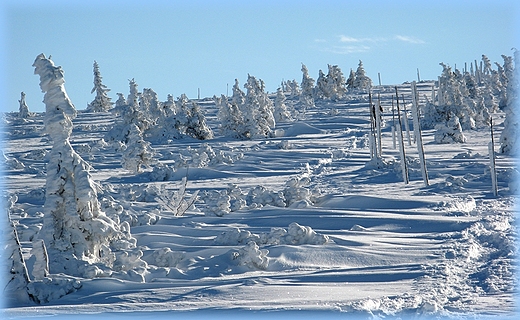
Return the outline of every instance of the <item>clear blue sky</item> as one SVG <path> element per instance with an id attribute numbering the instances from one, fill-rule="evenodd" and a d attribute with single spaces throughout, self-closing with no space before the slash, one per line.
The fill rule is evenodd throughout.
<path id="1" fill-rule="evenodd" d="M 326 74 L 327 64 L 338 64 L 346 75 L 361 59 L 368 74 L 376 84 L 378 71 L 384 84 L 396 84 L 416 79 L 416 68 L 420 69 L 421 79 L 436 79 L 441 72 L 440 61 L 459 68 L 485 54 L 493 61 L 502 63 L 501 54 L 512 55 L 511 47 L 519 47 L 520 6 L 516 0 L 460 1 L 372 1 L 286 1 L 280 0 L 230 1 L 58 1 L 54 0 L 40 1 L 7 0 L 0 5 L 1 9 L 1 111 L 17 111 L 21 91 L 26 92 L 29 110 L 44 111 L 38 76 L 34 75 L 32 64 L 36 56 L 43 52 L 64 69 L 66 90 L 77 109 L 83 109 L 95 97 L 90 92 L 93 86 L 92 63 L 98 61 L 104 84 L 111 89 L 110 95 L 115 102 L 118 92 L 128 95 L 128 79 L 135 78 L 140 90 L 151 87 L 164 102 L 169 93 L 177 97 L 183 93 L 195 99 L 199 87 L 203 98 L 225 93 L 229 83 L 229 92 L 236 77 L 243 86 L 248 73 L 264 80 L 267 91 L 275 91 L 283 78 L 301 80 L 301 63 L 306 64 L 312 77 L 316 79 L 321 68 Z"/>

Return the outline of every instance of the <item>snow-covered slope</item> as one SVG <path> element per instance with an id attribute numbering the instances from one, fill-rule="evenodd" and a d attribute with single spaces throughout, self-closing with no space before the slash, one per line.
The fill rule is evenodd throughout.
<path id="1" fill-rule="evenodd" d="M 380 93 L 386 124 L 383 129 L 383 162 L 370 163 L 368 95 L 359 92 L 336 102 L 317 100 L 315 108 L 308 109 L 293 122 L 277 122 L 274 138 L 244 141 L 217 135 L 212 139 L 203 141 L 186 138 L 160 145 L 152 143 L 158 162 L 146 171 L 137 174 L 121 169 L 121 152 L 113 149 L 101 140 L 117 121 L 111 113 L 77 113 L 70 141 L 75 151 L 94 168 L 90 173 L 104 191 L 97 196 L 106 215 L 128 222 L 147 267 L 144 279 L 121 276 L 117 274 L 93 277 L 69 277 L 80 282 L 80 287 L 68 294 L 40 305 L 6 297 L 6 316 L 64 315 L 78 313 L 139 311 L 145 316 L 153 316 L 155 311 L 223 310 L 292 311 L 323 311 L 332 316 L 343 312 L 364 317 L 471 316 L 512 316 L 514 312 L 514 234 L 513 214 L 516 173 L 512 157 L 497 154 L 499 197 L 493 197 L 488 155 L 489 130 L 485 129 L 465 131 L 467 143 L 435 144 L 433 130 L 422 131 L 430 186 L 424 187 L 416 147 L 405 144 L 411 184 L 403 184 L 398 150 L 393 148 L 391 132 L 391 98 L 395 91 L 394 87 L 376 87 L 374 94 Z M 3 150 L 6 157 L 4 182 L 11 218 L 15 223 L 30 275 L 36 262 L 30 252 L 43 220 L 47 156 L 52 146 L 43 130 L 43 115 L 39 114 L 22 121 L 14 114 L 5 114 Z M 181 216 L 176 216 L 167 203 L 183 196 L 187 201 L 197 191 L 199 200 Z M 212 100 L 200 100 L 199 104 L 206 114 L 207 124 L 217 132 L 216 108 Z M 422 104 L 431 91 L 432 81 L 418 84 Z M 504 113 L 495 113 L 494 117 L 496 138 L 501 133 Z M 410 85 L 401 85 L 399 91 L 409 103 Z M 182 177 L 187 177 L 186 195 L 175 193 L 182 188 Z M 292 104 L 296 99 L 287 98 L 286 104 Z"/>

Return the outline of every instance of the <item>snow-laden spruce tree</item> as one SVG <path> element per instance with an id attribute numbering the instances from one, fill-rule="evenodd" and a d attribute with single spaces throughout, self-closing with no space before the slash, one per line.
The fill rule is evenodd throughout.
<path id="1" fill-rule="evenodd" d="M 26 94 L 23 92 L 21 92 L 21 98 L 19 101 L 19 108 L 18 117 L 21 119 L 27 119 L 29 116 L 29 110 L 25 100 Z"/>
<path id="2" fill-rule="evenodd" d="M 154 152 L 149 142 L 144 141 L 142 133 L 137 125 L 132 122 L 129 126 L 129 131 L 125 145 L 121 162 L 123 168 L 134 173 L 139 173 L 144 168 L 150 167 L 154 160 Z"/>
<path id="3" fill-rule="evenodd" d="M 515 49 L 514 56 L 514 69 L 510 65 L 508 68 L 509 78 L 507 90 L 507 104 L 504 110 L 506 114 L 506 117 L 504 121 L 504 128 L 501 134 L 500 141 L 501 145 L 500 149 L 501 153 L 518 155 L 518 143 L 519 127 L 520 125 L 518 107 L 519 109 L 520 73 L 520 68 L 517 67 L 520 65 L 520 51 Z"/>
<path id="4" fill-rule="evenodd" d="M 123 145 L 128 143 L 132 125 L 137 125 L 142 136 L 151 126 L 150 121 L 141 110 L 139 103 L 140 94 L 137 89 L 137 84 L 134 79 L 129 80 L 130 93 L 126 100 L 122 94 L 118 94 L 119 98 L 116 103 L 116 107 L 112 111 L 119 116 L 119 119 L 111 130 L 107 132 L 104 139 L 108 142 L 113 144 L 117 150 L 123 149 Z"/>
<path id="5" fill-rule="evenodd" d="M 201 108 L 196 102 L 192 101 L 191 104 L 191 109 L 189 109 L 189 112 L 186 125 L 186 133 L 187 135 L 199 140 L 207 140 L 213 138 L 213 132 L 207 124 L 205 116 Z"/>
<path id="6" fill-rule="evenodd" d="M 346 86 L 348 90 L 352 89 L 356 89 L 354 88 L 356 76 L 354 71 L 351 68 L 350 71 L 348 79 L 346 81 Z"/>
<path id="7" fill-rule="evenodd" d="M 232 94 L 231 103 L 236 105 L 237 106 L 242 106 L 245 102 L 245 94 L 240 88 L 238 79 L 235 79 L 235 82 L 232 88 Z"/>
<path id="8" fill-rule="evenodd" d="M 96 95 L 94 99 L 91 103 L 87 105 L 87 110 L 91 112 L 106 112 L 112 108 L 112 104 L 111 99 L 107 93 L 111 90 L 106 87 L 102 82 L 102 77 L 100 73 L 98 64 L 95 60 L 93 65 L 94 81 L 94 86 L 90 93 L 96 92 Z"/>
<path id="9" fill-rule="evenodd" d="M 326 76 L 320 68 L 319 73 L 319 75 L 316 81 L 316 84 L 315 91 L 314 95 L 316 99 L 322 99 L 330 97 L 328 90 L 327 80 Z"/>
<path id="10" fill-rule="evenodd" d="M 314 99 L 314 94 L 315 80 L 311 77 L 309 75 L 307 67 L 302 63 L 302 67 L 301 70 L 303 74 L 302 77 L 301 87 L 301 91 L 299 100 L 304 105 L 304 109 L 313 107 L 315 106 Z"/>
<path id="11" fill-rule="evenodd" d="M 287 80 L 285 83 L 286 90 L 290 93 L 290 97 L 293 98 L 299 97 L 299 96 L 301 92 L 300 87 L 297 81 L 295 80 Z"/>
<path id="12" fill-rule="evenodd" d="M 118 257 L 116 250 L 135 248 L 135 239 L 127 232 L 123 232 L 118 224 L 107 216 L 100 208 L 97 196 L 100 187 L 93 181 L 89 172 L 90 166 L 73 149 L 69 140 L 72 130 L 72 120 L 77 113 L 64 88 L 63 71 L 41 53 L 34 61 L 35 73 L 40 76 L 40 89 L 45 93 L 43 102 L 46 106 L 44 122 L 45 129 L 53 144 L 48 157 L 43 226 L 39 233 L 39 238 L 43 239 L 49 252 L 49 265 L 51 273 L 63 273 L 71 275 L 96 276 L 98 267 L 90 268 L 89 265 L 95 264 L 109 268 L 113 267 Z"/>
<path id="13" fill-rule="evenodd" d="M 341 99 L 345 95 L 347 90 L 346 87 L 346 81 L 342 71 L 337 65 L 332 65 L 328 64 L 328 73 L 326 77 L 326 81 L 328 98 L 335 100 Z"/>
<path id="14" fill-rule="evenodd" d="M 362 90 L 369 90 L 372 86 L 372 81 L 366 74 L 363 64 L 361 60 L 359 60 L 358 68 L 357 69 L 355 73 L 355 77 L 353 81 L 352 87 L 353 89 Z"/>
<path id="15" fill-rule="evenodd" d="M 275 119 L 273 115 L 274 107 L 272 102 L 264 90 L 265 86 L 262 80 L 257 80 L 255 77 L 248 74 L 248 79 L 245 85 L 246 91 L 245 102 L 240 109 L 246 129 L 250 138 L 256 138 L 267 137 L 271 135 L 272 130 L 275 126 Z"/>
<path id="16" fill-rule="evenodd" d="M 277 90 L 277 94 L 274 101 L 274 116 L 276 121 L 279 122 L 291 121 L 292 119 L 291 113 L 285 103 L 286 99 L 285 95 L 280 87 Z"/>
<path id="17" fill-rule="evenodd" d="M 234 101 L 230 103 L 225 95 L 221 95 L 221 97 L 214 96 L 213 99 L 218 110 L 217 116 L 220 122 L 219 130 L 222 135 L 241 139 L 245 139 L 246 137 L 242 135 L 245 131 L 243 127 L 244 123 L 241 112 L 238 106 Z"/>
<path id="18" fill-rule="evenodd" d="M 145 114 L 149 121 L 151 126 L 157 125 L 158 119 L 159 119 L 165 116 L 164 109 L 161 102 L 159 101 L 158 96 L 156 92 L 150 88 L 144 88 L 142 93 L 139 97 L 139 104 L 141 112 Z"/>

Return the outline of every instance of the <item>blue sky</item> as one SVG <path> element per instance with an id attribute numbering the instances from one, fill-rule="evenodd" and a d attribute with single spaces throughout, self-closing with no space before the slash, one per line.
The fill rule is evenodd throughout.
<path id="1" fill-rule="evenodd" d="M 459 68 L 485 54 L 493 61 L 502 63 L 501 54 L 512 55 L 511 47 L 519 47 L 520 5 L 513 0 L 475 1 L 373 1 L 285 1 L 281 0 L 237 1 L 81 1 L 21 1 L 7 0 L 2 3 L 1 48 L 1 111 L 17 111 L 21 91 L 25 92 L 30 111 L 44 111 L 43 98 L 32 64 L 36 56 L 43 52 L 64 69 L 66 90 L 77 109 L 84 109 L 95 96 L 90 93 L 93 85 L 92 64 L 97 59 L 104 83 L 111 89 L 110 95 L 115 102 L 118 91 L 128 95 L 128 79 L 135 78 L 140 90 L 150 87 L 157 92 L 161 100 L 166 100 L 167 94 L 179 95 L 185 93 L 191 98 L 196 98 L 199 87 L 203 98 L 226 93 L 229 83 L 229 93 L 236 77 L 243 86 L 248 73 L 265 81 L 267 91 L 275 91 L 283 79 L 301 80 L 301 63 L 306 64 L 312 77 L 316 79 L 321 68 L 326 74 L 327 64 L 338 64 L 346 75 L 362 60 L 368 75 L 378 84 L 377 75 L 381 74 L 383 84 L 396 84 L 417 79 L 416 71 L 419 67 L 422 79 L 436 79 L 441 72 L 440 61 Z"/>

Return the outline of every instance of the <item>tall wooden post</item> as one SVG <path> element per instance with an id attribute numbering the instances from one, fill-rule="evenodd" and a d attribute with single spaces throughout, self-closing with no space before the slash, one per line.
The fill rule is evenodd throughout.
<path id="1" fill-rule="evenodd" d="M 399 150 L 400 148 L 401 165 L 402 173 L 405 184 L 409 184 L 408 170 L 407 166 L 403 135 L 402 130 L 402 125 L 400 111 L 399 102 L 398 91 L 397 86 L 395 86 L 396 96 L 396 101 L 398 117 L 398 124 L 399 122 L 398 128 Z"/>

